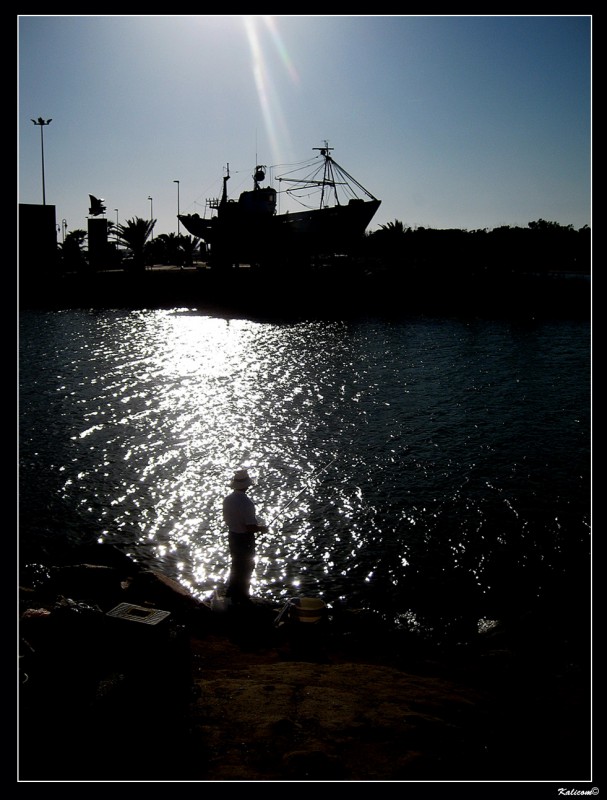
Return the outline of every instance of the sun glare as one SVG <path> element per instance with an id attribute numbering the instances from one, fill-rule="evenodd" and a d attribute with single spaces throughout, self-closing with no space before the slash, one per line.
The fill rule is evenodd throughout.
<path id="1" fill-rule="evenodd" d="M 261 18 L 266 26 L 271 35 L 277 50 L 284 65 L 294 84 L 299 82 L 299 77 L 291 58 L 290 57 L 278 30 L 276 24 L 274 17 L 270 16 L 262 16 Z"/>
<path id="2" fill-rule="evenodd" d="M 254 78 L 264 123 L 274 162 L 278 163 L 284 160 L 283 154 L 279 143 L 283 142 L 290 146 L 291 141 L 284 114 L 269 71 L 267 60 L 264 55 L 261 39 L 256 21 L 262 20 L 270 34 L 280 58 L 293 82 L 298 82 L 298 76 L 277 29 L 274 19 L 270 16 L 255 17 L 251 16 L 244 16 L 243 21 L 251 55 Z"/>

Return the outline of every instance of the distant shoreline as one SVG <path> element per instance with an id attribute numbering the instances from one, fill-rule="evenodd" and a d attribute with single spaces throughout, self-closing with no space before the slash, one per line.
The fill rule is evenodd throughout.
<path id="1" fill-rule="evenodd" d="M 272 273 L 237 267 L 221 271 L 202 268 L 152 267 L 143 272 L 101 271 L 87 275 L 75 273 L 51 276 L 21 273 L 18 293 L 19 310 L 122 309 L 188 307 L 219 313 L 239 313 L 287 318 L 315 315 L 334 318 L 353 315 L 451 315 L 590 318 L 591 288 L 590 276 L 564 273 L 520 273 L 489 275 L 436 274 L 434 270 L 409 275 L 390 271 L 381 271 L 368 274 L 330 267 L 306 274 L 288 270 Z"/>

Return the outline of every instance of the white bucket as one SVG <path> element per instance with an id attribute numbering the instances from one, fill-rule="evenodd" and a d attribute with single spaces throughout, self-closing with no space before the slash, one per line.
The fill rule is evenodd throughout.
<path id="1" fill-rule="evenodd" d="M 293 621 L 308 623 L 315 623 L 320 621 L 324 616 L 326 609 L 326 604 L 321 598 L 311 598 L 301 597 L 291 599 L 290 604 L 290 616 Z"/>

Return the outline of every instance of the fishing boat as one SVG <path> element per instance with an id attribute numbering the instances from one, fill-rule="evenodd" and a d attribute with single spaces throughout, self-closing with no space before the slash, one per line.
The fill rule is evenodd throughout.
<path id="1" fill-rule="evenodd" d="M 267 166 L 257 165 L 253 173 L 253 189 L 242 192 L 237 200 L 228 198 L 229 164 L 224 175 L 222 197 L 205 201 L 210 216 L 201 217 L 198 213 L 179 215 L 179 219 L 188 232 L 205 243 L 211 264 L 250 264 L 308 260 L 315 256 L 349 253 L 362 238 L 381 202 L 341 167 L 331 156 L 332 148 L 325 142 L 325 146 L 313 149 L 318 152 L 315 157 L 275 177 L 280 189 L 262 185 L 266 179 Z M 296 210 L 277 211 L 279 194 L 291 199 Z"/>

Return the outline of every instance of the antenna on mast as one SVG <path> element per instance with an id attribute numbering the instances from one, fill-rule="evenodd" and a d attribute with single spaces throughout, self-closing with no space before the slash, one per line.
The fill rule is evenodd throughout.
<path id="1" fill-rule="evenodd" d="M 335 148 L 329 147 L 328 142 L 329 141 L 325 140 L 324 145 L 324 147 L 319 147 L 313 148 L 315 150 L 319 150 L 322 156 L 329 157 L 329 153 Z"/>

